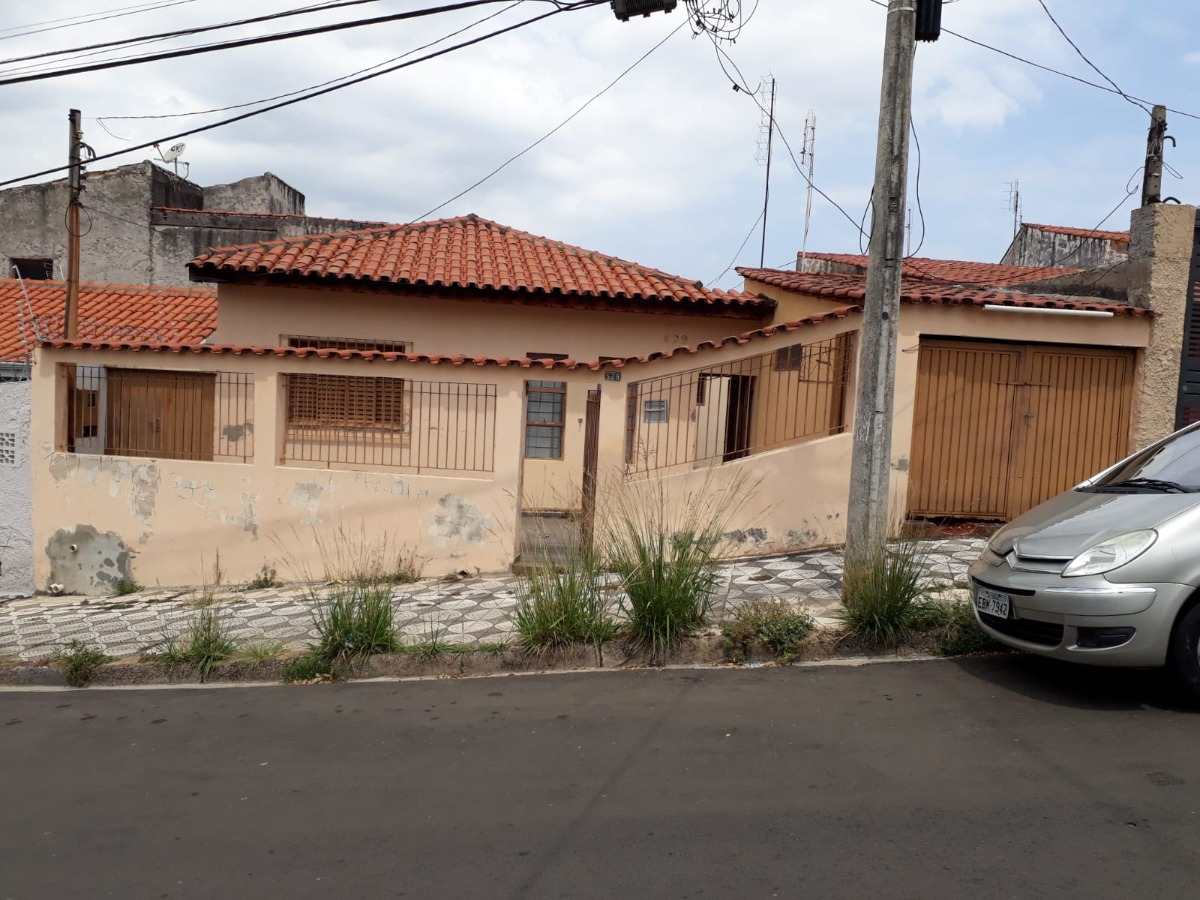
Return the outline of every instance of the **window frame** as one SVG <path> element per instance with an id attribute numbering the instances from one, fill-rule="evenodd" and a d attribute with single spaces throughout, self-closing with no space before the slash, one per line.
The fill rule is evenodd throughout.
<path id="1" fill-rule="evenodd" d="M 670 405 L 669 398 L 647 398 L 642 401 L 642 424 L 668 424 L 670 415 Z M 652 403 L 655 408 L 651 409 Z"/>
<path id="2" fill-rule="evenodd" d="M 531 380 L 525 382 L 525 422 L 523 455 L 525 459 L 560 461 L 565 458 L 565 431 L 567 392 L 567 382 Z M 533 394 L 557 395 L 561 397 L 558 420 L 532 418 L 530 400 Z M 549 428 L 557 430 L 557 437 L 551 439 L 551 444 L 557 443 L 557 455 L 532 454 L 530 428 L 539 429 Z"/>

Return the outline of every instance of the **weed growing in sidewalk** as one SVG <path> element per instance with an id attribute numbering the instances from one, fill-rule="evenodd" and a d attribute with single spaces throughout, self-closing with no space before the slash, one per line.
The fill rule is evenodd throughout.
<path id="1" fill-rule="evenodd" d="M 454 653 L 460 651 L 462 647 L 444 640 L 444 629 L 431 620 L 426 625 L 425 632 L 421 639 L 415 643 L 405 644 L 397 648 L 401 652 L 411 654 L 424 661 L 433 661 L 448 653 Z"/>
<path id="2" fill-rule="evenodd" d="M 250 591 L 267 589 L 281 586 L 282 582 L 278 581 L 276 569 L 264 563 L 257 575 L 246 584 L 246 590 Z"/>
<path id="3" fill-rule="evenodd" d="M 194 617 L 182 635 L 168 637 L 161 652 L 148 658 L 171 665 L 193 669 L 203 682 L 217 663 L 234 655 L 236 648 L 234 641 L 225 633 L 224 624 L 215 608 L 203 608 Z"/>
<path id="4" fill-rule="evenodd" d="M 362 663 L 372 654 L 394 652 L 399 648 L 399 641 L 396 635 L 390 588 L 385 584 L 344 584 L 335 587 L 329 596 L 317 602 L 314 613 L 314 622 L 319 635 L 318 642 L 310 647 L 313 655 L 328 662 L 334 671 L 341 671 Z"/>
<path id="5" fill-rule="evenodd" d="M 126 596 L 141 591 L 143 586 L 131 578 L 122 578 L 115 581 L 112 586 L 114 595 L 119 596 Z"/>
<path id="6" fill-rule="evenodd" d="M 762 644 L 774 654 L 781 663 L 789 664 L 797 659 L 802 645 L 812 632 L 815 624 L 811 616 L 796 610 L 788 601 L 759 599 L 745 604 L 738 608 L 732 620 L 722 627 L 722 642 L 726 658 L 734 663 L 745 662 L 756 642 Z"/>
<path id="7" fill-rule="evenodd" d="M 237 657 L 255 663 L 271 659 L 281 654 L 284 649 L 284 643 L 279 641 L 246 644 L 237 650 Z"/>
<path id="8" fill-rule="evenodd" d="M 312 683 L 333 680 L 336 676 L 332 663 L 311 653 L 294 658 L 284 665 L 281 675 L 282 680 L 287 683 Z"/>
<path id="9" fill-rule="evenodd" d="M 514 622 L 521 646 L 527 653 L 540 654 L 578 644 L 600 644 L 616 635 L 617 626 L 608 612 L 608 600 L 598 585 L 603 571 L 595 556 L 589 553 L 574 553 L 560 566 L 542 558 L 516 586 L 518 601 L 514 616 Z"/>
<path id="10" fill-rule="evenodd" d="M 843 608 L 838 614 L 848 632 L 872 645 L 880 647 L 894 647 L 908 637 L 914 627 L 919 624 L 923 609 L 924 584 L 927 553 L 915 540 L 902 540 L 890 545 L 885 545 L 862 555 L 856 560 L 846 559 L 843 580 Z"/>
<path id="11" fill-rule="evenodd" d="M 621 607 L 628 619 L 625 631 L 634 644 L 650 651 L 657 658 L 662 658 L 671 647 L 709 621 L 718 578 L 716 567 L 717 553 L 730 517 L 751 493 L 744 476 L 720 482 L 711 473 L 698 488 L 683 495 L 671 496 L 663 479 L 625 485 L 612 492 L 610 517 L 603 530 L 605 559 L 619 576 L 626 595 Z"/>
<path id="12" fill-rule="evenodd" d="M 99 667 L 113 660 L 114 658 L 95 648 L 74 639 L 55 655 L 54 661 L 63 671 L 67 684 L 72 687 L 84 687 L 89 683 L 93 673 Z"/>
<path id="13" fill-rule="evenodd" d="M 953 602 L 939 602 L 930 600 L 919 604 L 913 624 L 913 628 L 933 635 L 936 640 L 938 653 L 947 656 L 964 655 L 1005 649 L 993 640 L 977 625 L 971 603 Z"/>

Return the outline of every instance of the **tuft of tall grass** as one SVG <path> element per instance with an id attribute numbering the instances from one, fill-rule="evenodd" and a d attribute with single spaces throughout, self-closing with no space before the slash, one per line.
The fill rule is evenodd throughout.
<path id="1" fill-rule="evenodd" d="M 314 621 L 318 634 L 318 640 L 310 649 L 313 655 L 328 662 L 338 671 L 361 663 L 372 654 L 394 652 L 400 647 L 395 630 L 390 588 L 384 584 L 343 584 L 335 587 L 328 596 L 318 601 L 314 610 Z"/>
<path id="2" fill-rule="evenodd" d="M 906 539 L 860 554 L 856 559 L 846 559 L 843 580 L 843 608 L 838 614 L 849 633 L 875 646 L 894 647 L 904 640 L 920 622 L 924 609 L 924 596 L 927 553 L 916 540 Z"/>
<path id="3" fill-rule="evenodd" d="M 182 635 L 168 637 L 161 652 L 152 657 L 169 665 L 192 668 L 204 682 L 217 663 L 234 655 L 236 648 L 234 641 L 226 634 L 224 624 L 217 610 L 211 606 L 199 610 Z"/>
<path id="4" fill-rule="evenodd" d="M 357 585 L 391 585 L 415 582 L 420 579 L 425 561 L 411 548 L 397 541 L 386 532 L 369 532 L 363 523 L 356 532 L 349 530 L 341 523 L 327 535 L 314 527 L 310 537 L 321 569 L 321 579 L 327 582 Z M 305 551 L 293 552 L 280 544 L 283 562 L 300 580 L 311 582 L 318 580 L 311 570 L 311 554 Z M 299 535 L 293 532 L 297 544 L 304 544 Z"/>
<path id="5" fill-rule="evenodd" d="M 72 640 L 54 656 L 55 661 L 62 670 L 68 686 L 75 687 L 84 687 L 88 684 L 95 669 L 111 661 L 114 658 L 93 647 L 89 646 L 77 640 Z"/>
<path id="6" fill-rule="evenodd" d="M 632 643 L 660 658 L 683 638 L 709 622 L 719 577 L 716 570 L 717 555 L 730 517 L 747 500 L 752 490 L 744 474 L 718 479 L 711 472 L 695 490 L 672 492 L 663 478 L 620 486 L 609 493 L 606 519 L 599 530 L 603 555 L 609 567 L 619 575 L 624 592 L 621 607 L 628 621 L 625 630 Z"/>
<path id="7" fill-rule="evenodd" d="M 598 645 L 616 636 L 617 627 L 608 610 L 609 602 L 600 585 L 603 569 L 595 555 L 589 552 L 578 552 L 570 555 L 562 565 L 556 565 L 543 557 L 517 585 L 518 601 L 514 621 L 522 648 L 528 653 L 539 654 L 583 643 Z"/>

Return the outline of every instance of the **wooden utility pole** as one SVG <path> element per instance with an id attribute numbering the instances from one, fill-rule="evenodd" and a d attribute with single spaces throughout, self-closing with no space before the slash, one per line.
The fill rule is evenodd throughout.
<path id="1" fill-rule="evenodd" d="M 81 158 L 82 148 L 81 112 L 72 108 L 69 113 L 69 199 L 67 211 L 67 269 L 63 337 L 73 341 L 78 335 L 80 262 L 80 199 L 82 188 Z"/>
<path id="2" fill-rule="evenodd" d="M 889 0 L 883 71 L 874 187 L 875 211 L 871 233 L 859 363 L 859 376 L 847 522 L 846 561 L 866 560 L 885 545 L 889 530 L 889 504 L 897 334 L 903 258 L 913 68 L 916 36 L 916 5 L 914 0 Z"/>
<path id="3" fill-rule="evenodd" d="M 1165 144 L 1167 137 L 1166 107 L 1162 105 L 1154 105 L 1152 112 L 1152 121 L 1149 129 L 1141 205 L 1145 206 L 1162 202 L 1162 175 L 1164 166 Z"/>
<path id="4" fill-rule="evenodd" d="M 767 228 L 770 188 L 773 141 L 773 135 L 775 128 L 774 116 L 776 97 L 776 80 L 773 76 L 771 80 L 768 120 L 768 135 L 766 151 L 766 172 L 760 258 L 760 268 L 765 265 L 765 248 L 767 237 Z"/>

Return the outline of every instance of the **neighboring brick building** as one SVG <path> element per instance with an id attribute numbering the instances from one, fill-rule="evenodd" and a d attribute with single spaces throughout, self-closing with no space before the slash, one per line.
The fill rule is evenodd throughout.
<path id="1" fill-rule="evenodd" d="M 179 286 L 189 284 L 187 262 L 212 247 L 258 242 L 315 233 L 345 231 L 368 227 L 379 223 L 306 216 L 304 195 L 270 172 L 228 184 L 203 187 L 149 161 L 87 175 L 83 201 L 81 252 L 81 280 L 93 282 Z M 66 231 L 67 183 L 62 180 L 0 190 L 0 277 L 20 276 L 31 281 L 66 277 Z"/>

